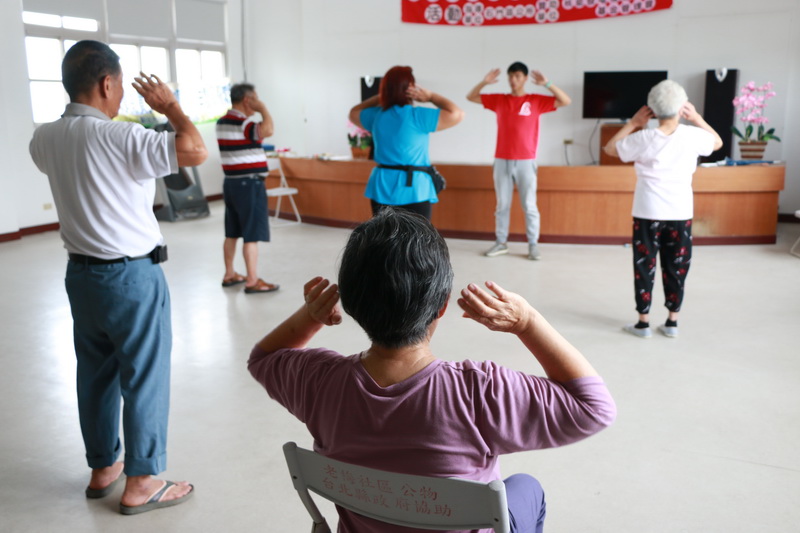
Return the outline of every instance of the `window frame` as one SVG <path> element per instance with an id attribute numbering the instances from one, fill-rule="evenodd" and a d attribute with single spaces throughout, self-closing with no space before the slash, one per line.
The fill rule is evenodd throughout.
<path id="1" fill-rule="evenodd" d="M 141 46 L 149 46 L 165 48 L 168 54 L 169 79 L 163 82 L 177 85 L 177 74 L 176 53 L 178 49 L 191 49 L 199 52 L 208 51 L 220 52 L 224 63 L 223 68 L 226 78 L 230 80 L 230 64 L 228 50 L 228 1 L 222 2 L 224 15 L 225 42 L 182 38 L 177 38 L 177 19 L 176 0 L 169 0 L 171 4 L 172 21 L 171 22 L 172 34 L 170 38 L 164 38 L 118 34 L 109 31 L 108 22 L 108 5 L 103 1 L 103 12 L 96 31 L 69 29 L 61 27 L 42 26 L 23 22 L 24 30 L 23 40 L 26 37 L 36 37 L 58 39 L 60 43 L 61 61 L 65 55 L 64 45 L 65 41 L 88 39 L 95 39 L 109 44 L 134 45 L 138 50 L 141 63 Z M 55 81 L 31 78 L 28 72 L 28 84 L 30 94 L 31 82 Z"/>

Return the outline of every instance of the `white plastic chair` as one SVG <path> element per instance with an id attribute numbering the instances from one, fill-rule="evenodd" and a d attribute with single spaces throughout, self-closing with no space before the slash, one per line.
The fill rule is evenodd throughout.
<path id="1" fill-rule="evenodd" d="M 790 250 L 790 254 L 797 256 L 795 257 L 800 257 L 800 250 L 797 249 L 800 248 L 800 237 L 799 237 Z M 795 217 L 800 218 L 800 210 L 798 210 L 794 213 Z"/>
<path id="2" fill-rule="evenodd" d="M 297 188 L 289 187 L 281 166 L 280 158 L 273 158 L 267 157 L 268 167 L 270 171 L 278 169 L 280 178 L 278 187 L 268 188 L 267 193 L 268 198 L 276 197 L 278 198 L 275 209 L 275 213 L 271 220 L 271 226 L 276 227 L 298 224 L 302 222 L 301 216 L 298 210 L 295 202 L 293 196 L 299 193 Z M 281 204 L 283 197 L 288 197 L 293 209 L 295 220 L 289 221 L 279 218 Z"/>
<path id="3" fill-rule="evenodd" d="M 438 530 L 468 530 L 485 528 L 492 529 L 497 533 L 510 532 L 505 486 L 502 481 L 496 480 L 487 484 L 459 478 L 439 478 L 393 473 L 337 461 L 299 447 L 293 442 L 286 442 L 283 449 L 294 487 L 313 520 L 312 533 L 330 533 L 330 528 L 311 497 L 309 490 L 353 512 L 386 523 L 414 528 Z"/>

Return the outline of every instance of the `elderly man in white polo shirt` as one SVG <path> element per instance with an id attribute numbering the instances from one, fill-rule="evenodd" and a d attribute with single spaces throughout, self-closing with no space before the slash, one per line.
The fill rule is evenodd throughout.
<path id="1" fill-rule="evenodd" d="M 200 165 L 208 156 L 203 140 L 170 91 L 157 77 L 142 75 L 133 85 L 152 109 L 166 115 L 176 133 L 156 132 L 133 123 L 111 121 L 118 113 L 123 94 L 122 73 L 118 56 L 104 43 L 83 40 L 70 47 L 62 63 L 62 82 L 71 100 L 60 120 L 37 128 L 29 148 L 36 166 L 48 176 L 59 218 L 62 239 L 69 255 L 65 282 L 74 322 L 79 415 L 88 464 L 92 471 L 86 497 L 99 498 L 110 494 L 124 472 L 127 477 L 119 508 L 122 514 L 135 514 L 184 502 L 193 492 L 192 484 L 162 481 L 151 477 L 166 469 L 166 439 L 169 399 L 171 328 L 169 290 L 159 263 L 166 260 L 166 248 L 152 209 L 156 178 L 176 172 L 179 166 Z M 118 431 L 122 397 L 125 401 L 122 410 L 125 449 L 124 462 L 117 462 L 121 447 Z"/>

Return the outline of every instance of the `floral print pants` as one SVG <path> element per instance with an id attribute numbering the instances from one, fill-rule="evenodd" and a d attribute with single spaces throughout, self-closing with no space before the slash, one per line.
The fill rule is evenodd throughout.
<path id="1" fill-rule="evenodd" d="M 637 312 L 641 314 L 649 313 L 652 301 L 652 295 L 655 278 L 657 257 L 660 256 L 662 277 L 665 296 L 665 306 L 668 310 L 676 312 L 680 311 L 684 293 L 685 280 L 690 266 L 692 249 L 691 220 L 663 221 L 633 218 L 633 251 L 635 295 Z"/>

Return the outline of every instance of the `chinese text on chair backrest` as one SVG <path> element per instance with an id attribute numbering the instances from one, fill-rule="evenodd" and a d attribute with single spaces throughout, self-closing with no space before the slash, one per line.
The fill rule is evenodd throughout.
<path id="1" fill-rule="evenodd" d="M 444 502 L 439 496 L 438 491 L 427 485 L 411 485 L 406 483 L 401 486 L 394 486 L 390 480 L 374 478 L 358 473 L 348 468 L 338 468 L 327 463 L 319 473 L 319 481 L 327 490 L 336 492 L 343 501 L 352 500 L 353 505 L 370 505 L 375 507 L 394 508 L 404 511 L 412 515 L 440 515 L 450 517 L 453 511 L 451 506 L 452 502 Z"/>

